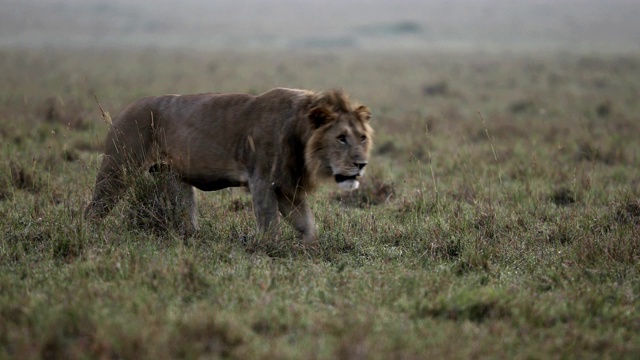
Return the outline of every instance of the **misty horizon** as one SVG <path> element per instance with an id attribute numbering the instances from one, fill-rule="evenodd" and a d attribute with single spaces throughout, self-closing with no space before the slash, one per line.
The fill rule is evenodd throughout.
<path id="1" fill-rule="evenodd" d="M 640 2 L 627 0 L 607 1 L 602 0 L 532 1 L 485 0 L 467 1 L 430 0 L 380 1 L 351 1 L 347 4 L 337 1 L 262 1 L 252 0 L 239 2 L 226 0 L 212 2 L 201 0 L 175 2 L 166 0 L 129 2 L 122 0 L 56 0 L 50 1 L 23 0 L 5 2 L 0 13 L 0 47 L 124 47 L 191 48 L 205 50 L 228 49 L 249 49 L 348 48 L 387 51 L 408 50 L 478 50 L 624 52 L 637 52 L 640 48 L 640 22 L 636 21 L 640 11 Z"/>

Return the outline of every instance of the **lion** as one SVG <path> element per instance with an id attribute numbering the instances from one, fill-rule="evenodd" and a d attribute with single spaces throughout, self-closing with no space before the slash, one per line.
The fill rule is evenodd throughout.
<path id="1" fill-rule="evenodd" d="M 353 190 L 359 187 L 359 178 L 364 175 L 372 145 L 373 130 L 369 124 L 372 111 L 366 106 L 351 102 L 346 93 L 340 89 L 318 92 L 298 89 L 276 88 L 258 95 L 242 94 L 222 94 L 164 95 L 143 98 L 129 105 L 114 121 L 106 138 L 104 154 L 97 175 L 93 196 L 84 213 L 85 218 L 95 221 L 104 218 L 117 203 L 130 182 L 124 181 L 127 175 L 136 174 L 159 163 L 167 164 L 179 176 L 179 181 L 203 191 L 213 191 L 231 187 L 248 187 L 251 194 L 254 213 L 260 232 L 267 233 L 272 230 L 279 213 L 296 229 L 304 244 L 316 244 L 317 230 L 307 198 L 322 179 L 333 179 L 342 190 Z M 192 208 L 195 203 L 193 199 L 187 202 Z"/>

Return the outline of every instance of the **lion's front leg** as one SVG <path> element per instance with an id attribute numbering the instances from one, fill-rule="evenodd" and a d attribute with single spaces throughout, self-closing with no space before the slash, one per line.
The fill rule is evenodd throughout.
<path id="1" fill-rule="evenodd" d="M 301 196 L 288 196 L 282 193 L 277 193 L 278 205 L 280 211 L 283 215 L 302 236 L 303 243 L 309 245 L 317 243 L 316 233 L 317 233 L 315 224 L 313 214 L 306 200 Z"/>
<path id="2" fill-rule="evenodd" d="M 257 181 L 255 182 L 250 182 L 250 191 L 252 195 L 253 210 L 261 233 L 269 237 L 273 237 L 276 233 L 276 224 L 277 220 L 278 204 L 276 195 L 272 185 L 261 181 Z"/>

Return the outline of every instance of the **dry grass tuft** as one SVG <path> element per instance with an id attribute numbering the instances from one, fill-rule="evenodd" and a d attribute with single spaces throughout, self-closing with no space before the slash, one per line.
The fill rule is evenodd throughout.
<path id="1" fill-rule="evenodd" d="M 247 198 L 236 198 L 232 199 L 228 206 L 228 210 L 234 212 L 239 212 L 244 211 L 248 209 L 252 209 L 252 206 L 251 199 Z"/>
<path id="2" fill-rule="evenodd" d="M 86 357 L 86 356 L 98 358 L 111 357 L 116 357 L 109 345 L 102 342 L 97 332 L 97 324 L 89 318 L 88 314 L 80 309 L 75 309 L 67 308 L 59 314 L 56 322 L 50 324 L 50 328 L 44 339 L 40 354 L 43 359 L 77 359 Z"/>
<path id="3" fill-rule="evenodd" d="M 361 325 L 349 331 L 341 340 L 337 348 L 335 356 L 336 359 L 345 360 L 364 360 L 372 358 L 373 351 L 369 340 L 368 339 L 368 334 L 372 330 L 367 326 Z"/>
<path id="4" fill-rule="evenodd" d="M 11 175 L 11 183 L 15 188 L 35 193 L 39 192 L 42 186 L 41 182 L 36 173 L 35 165 L 29 170 L 25 169 L 22 165 L 10 159 L 9 164 L 9 168 Z"/>
<path id="5" fill-rule="evenodd" d="M 4 174 L 0 174 L 0 201 L 6 200 L 6 199 L 10 198 L 12 193 L 11 190 L 11 182 L 10 177 L 5 176 Z"/>
<path id="6" fill-rule="evenodd" d="M 204 308 L 202 311 L 195 311 L 182 317 L 176 324 L 174 334 L 173 333 L 170 340 L 171 358 L 234 358 L 235 351 L 245 343 L 248 336 L 247 331 L 238 323 L 222 317 Z"/>
<path id="7" fill-rule="evenodd" d="M 486 321 L 507 319 L 511 317 L 509 309 L 501 305 L 498 301 L 494 300 L 484 301 L 481 300 L 467 304 L 456 305 L 452 304 L 440 304 L 437 306 L 419 309 L 418 317 L 431 317 L 442 318 L 455 321 L 470 321 L 476 323 L 482 323 Z"/>

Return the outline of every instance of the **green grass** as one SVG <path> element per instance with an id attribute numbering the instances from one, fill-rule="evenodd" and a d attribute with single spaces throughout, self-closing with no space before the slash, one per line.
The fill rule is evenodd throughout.
<path id="1" fill-rule="evenodd" d="M 455 358 L 632 358 L 640 352 L 640 133 L 638 93 L 640 58 L 628 56 L 539 55 L 535 57 L 482 55 L 344 53 L 340 54 L 300 53 L 296 54 L 131 52 L 47 52 L 4 49 L 0 56 L 0 219 L 0 358 Z M 376 144 L 362 191 L 345 195 L 328 182 L 311 201 L 321 233 L 319 249 L 307 249 L 295 243 L 293 230 L 285 226 L 280 240 L 256 248 L 244 245 L 242 239 L 257 236 L 248 193 L 240 189 L 198 194 L 199 234 L 185 241 L 172 231 L 160 236 L 123 226 L 127 204 L 121 204 L 100 228 L 87 225 L 79 215 L 90 197 L 105 129 L 95 98 L 113 115 L 135 98 L 151 94 L 213 91 L 260 92 L 276 86 L 322 89 L 340 86 L 373 109 Z M 445 82 L 444 91 L 426 94 L 425 87 Z"/>

